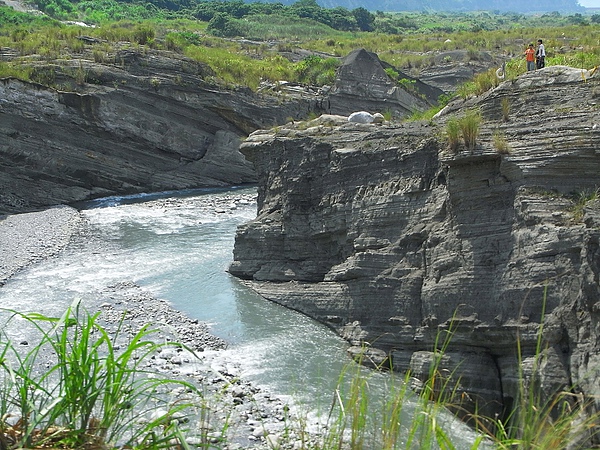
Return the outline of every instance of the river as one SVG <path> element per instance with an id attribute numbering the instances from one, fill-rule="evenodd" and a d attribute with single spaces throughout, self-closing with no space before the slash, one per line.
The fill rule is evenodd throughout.
<path id="1" fill-rule="evenodd" d="M 228 343 L 228 348 L 220 353 L 224 363 L 235 363 L 242 377 L 275 394 L 318 415 L 328 410 L 340 375 L 352 362 L 346 354 L 347 343 L 326 327 L 303 315 L 265 300 L 226 272 L 231 261 L 236 227 L 256 217 L 255 188 L 240 188 L 140 196 L 128 198 L 109 198 L 86 204 L 82 212 L 89 224 L 89 232 L 72 242 L 59 256 L 43 261 L 15 275 L 0 291 L 0 300 L 4 308 L 14 308 L 22 311 L 39 310 L 42 302 L 44 314 L 60 314 L 75 298 L 100 299 L 107 286 L 124 281 L 133 282 L 160 298 L 167 300 L 174 308 L 210 325 L 211 332 Z M 390 375 L 371 373 L 370 378 L 371 389 L 385 389 Z M 467 449 L 472 437 L 459 425 L 450 421 L 456 429 L 457 438 Z"/>

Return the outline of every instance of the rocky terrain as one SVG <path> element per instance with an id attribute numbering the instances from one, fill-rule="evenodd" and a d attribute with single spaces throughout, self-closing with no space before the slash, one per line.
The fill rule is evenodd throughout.
<path id="1" fill-rule="evenodd" d="M 440 330 L 452 330 L 453 336 L 442 365 L 461 374 L 459 390 L 485 414 L 500 414 L 511 406 L 518 393 L 520 368 L 531 377 L 536 353 L 543 354 L 537 377 L 546 396 L 564 388 L 600 403 L 600 294 L 598 282 L 600 274 L 600 201 L 597 194 L 599 180 L 600 80 L 589 71 L 558 66 L 524 74 L 476 98 L 453 102 L 431 121 L 375 124 L 351 124 L 345 116 L 324 115 L 315 120 L 252 133 L 240 149 L 255 166 L 259 178 L 257 219 L 238 228 L 231 271 L 267 298 L 326 323 L 351 342 L 357 354 L 366 350 L 373 363 L 393 366 L 397 370 L 411 369 L 415 375 L 426 376 Z M 479 111 L 482 119 L 475 148 L 450 149 L 444 123 L 451 117 L 462 117 L 469 111 Z M 537 349 L 537 331 L 543 329 L 542 347 Z M 517 339 L 523 354 L 517 356 Z"/>
<path id="2" fill-rule="evenodd" d="M 399 117 L 430 107 L 444 90 L 497 63 L 489 54 L 472 61 L 464 51 L 439 56 L 439 70 L 424 74 L 428 84 L 400 72 L 398 76 L 413 81 L 409 89 L 390 79 L 384 70 L 389 67 L 373 54 L 359 49 L 342 59 L 335 84 L 319 89 L 282 82 L 263 86 L 256 93 L 244 88 L 227 87 L 217 82 L 210 67 L 175 53 L 122 44 L 106 49 L 99 40 L 81 35 L 84 49 L 68 58 L 50 61 L 31 57 L 23 58 L 15 48 L 0 48 L 0 60 L 17 61 L 33 70 L 32 77 L 37 83 L 10 78 L 0 80 L 0 214 L 11 214 L 107 196 L 214 186 L 240 185 L 257 182 L 254 168 L 238 151 L 241 140 L 254 131 L 326 113 L 348 115 L 355 111 L 387 112 Z M 295 59 L 300 55 L 284 55 Z"/>
<path id="3" fill-rule="evenodd" d="M 436 55 L 436 65 L 423 70 L 417 79 L 400 72 L 401 77 L 415 81 L 409 90 L 390 80 L 378 56 L 359 49 L 343 59 L 335 85 L 319 89 L 283 83 L 263 86 L 258 92 L 218 85 L 210 68 L 175 53 L 122 46 L 99 61 L 93 56 L 94 40 L 89 40 L 81 57 L 58 61 L 29 61 L 40 84 L 11 79 L 0 79 L 0 203 L 2 251 L 24 260 L 1 260 L 2 281 L 25 264 L 59 251 L 68 239 L 57 228 L 38 226 L 46 215 L 30 216 L 37 246 L 33 254 L 17 242 L 5 252 L 4 241 L 19 232 L 14 214 L 111 195 L 258 183 L 258 219 L 239 228 L 231 272 L 267 298 L 326 323 L 351 342 L 356 355 L 365 353 L 369 362 L 426 377 L 440 330 L 452 330 L 452 341 L 442 363 L 450 371 L 460 368 L 459 391 L 484 414 L 503 414 L 517 397 L 520 370 L 531 377 L 539 328 L 543 328 L 543 360 L 537 376 L 546 395 L 564 388 L 600 403 L 599 251 L 598 140 L 600 81 L 592 72 L 558 66 L 522 75 L 481 96 L 452 103 L 430 122 L 348 123 L 348 115 L 356 111 L 389 112 L 400 118 L 433 104 L 439 95 L 500 61 L 486 54 L 474 61 L 460 51 Z M 476 147 L 452 149 L 445 134 L 447 120 L 479 110 L 482 120 Z M 164 314 L 161 302 L 124 283 L 106 294 L 159 315 Z M 271 412 L 240 413 L 250 422 L 262 414 L 277 424 L 283 407 L 277 404 Z M 68 208 L 48 209 L 60 225 L 76 219 Z M 187 333 L 203 335 L 202 326 L 181 320 Z M 2 60 L 19 58 L 13 49 L 1 48 Z M 245 433 L 259 440 L 264 430 L 251 426 Z M 56 246 L 39 245 L 56 230 Z M 516 354 L 516 340 L 521 341 L 522 356 Z M 164 366 L 171 371 L 175 363 L 169 358 Z M 110 318 L 113 304 L 103 306 Z M 238 399 L 241 410 L 250 403 Z"/>

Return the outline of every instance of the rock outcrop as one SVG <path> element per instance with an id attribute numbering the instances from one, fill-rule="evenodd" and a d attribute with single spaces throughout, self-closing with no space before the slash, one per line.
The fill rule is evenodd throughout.
<path id="1" fill-rule="evenodd" d="M 344 117 L 328 116 L 293 126 L 253 132 L 240 149 L 255 166 L 259 177 L 257 219 L 238 228 L 231 273 L 243 279 L 265 297 L 328 324 L 359 350 L 366 345 L 377 360 L 425 377 L 440 330 L 452 330 L 452 339 L 441 364 L 450 371 L 459 368 L 461 389 L 479 404 L 479 413 L 501 413 L 517 398 L 520 369 L 530 375 L 536 353 L 544 355 L 539 373 L 545 393 L 574 386 L 587 397 L 600 399 L 600 201 L 597 196 L 600 168 L 600 81 L 586 71 L 562 67 L 549 67 L 506 82 L 482 96 L 450 105 L 434 121 L 382 125 L 348 123 Z M 450 152 L 444 134 L 444 121 L 477 108 L 483 118 L 476 147 Z M 538 330 L 543 327 L 542 348 L 538 348 Z M 517 339 L 523 354 L 517 355 Z"/>
<path id="2" fill-rule="evenodd" d="M 86 47 L 71 59 L 51 61 L 22 60 L 22 64 L 32 69 L 32 76 L 39 84 L 8 78 L 0 81 L 0 215 L 35 210 L 58 204 L 65 204 L 106 196 L 216 186 L 238 185 L 257 182 L 253 167 L 239 152 L 240 140 L 255 130 L 270 127 L 324 112 L 333 107 L 337 113 L 346 114 L 369 107 L 372 113 L 384 112 L 388 107 L 399 114 L 428 107 L 441 91 L 415 81 L 416 88 L 410 92 L 396 85 L 384 72 L 384 64 L 374 55 L 361 50 L 349 55 L 339 72 L 337 81 L 328 94 L 314 89 L 286 90 L 285 83 L 279 85 L 284 92 L 256 93 L 244 88 L 227 89 L 215 83 L 213 71 L 205 65 L 171 52 L 146 49 L 120 48 L 110 54 L 96 48 L 97 39 L 82 37 Z M 18 51 L 2 48 L 0 54 L 3 60 L 17 60 Z"/>
<path id="3" fill-rule="evenodd" d="M 250 92 L 218 89 L 204 81 L 212 73 L 205 66 L 173 54 L 124 50 L 114 56 L 115 63 L 103 64 L 87 59 L 49 63 L 34 63 L 34 78 L 56 88 L 12 79 L 0 80 L 0 214 L 20 212 L 109 195 L 252 183 L 256 181 L 254 170 L 238 151 L 241 138 L 257 128 L 270 126 L 311 110 L 309 102 L 291 102 L 282 106 L 273 98 L 258 98 Z"/>
<path id="4" fill-rule="evenodd" d="M 403 117 L 409 115 L 415 111 L 425 110 L 437 103 L 438 97 L 444 93 L 441 89 L 432 86 L 399 71 L 383 61 L 376 54 L 359 48 L 346 56 L 337 71 L 335 84 L 325 100 L 327 113 L 341 115 L 347 115 L 349 111 L 369 110 L 375 112 L 382 112 L 386 111 L 397 117 Z M 392 69 L 392 73 L 397 79 L 391 79 L 385 69 Z"/>

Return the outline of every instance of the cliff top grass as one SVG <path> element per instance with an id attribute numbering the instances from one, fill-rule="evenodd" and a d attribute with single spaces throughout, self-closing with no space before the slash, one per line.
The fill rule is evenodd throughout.
<path id="1" fill-rule="evenodd" d="M 415 76 L 421 69 L 436 66 L 435 55 L 446 54 L 449 61 L 458 57 L 453 52 L 466 52 L 466 62 L 482 58 L 482 51 L 511 60 L 508 66 L 513 75 L 525 72 L 525 62 L 522 54 L 527 43 L 543 38 L 548 56 L 547 65 L 558 64 L 589 68 L 600 64 L 600 30 L 595 24 L 600 22 L 600 16 L 562 15 L 555 13 L 528 16 L 514 13 L 493 14 L 488 12 L 466 13 L 375 13 L 367 17 L 368 32 L 357 25 L 356 12 L 340 9 L 338 22 L 333 21 L 330 9 L 318 8 L 309 14 L 299 8 L 287 7 L 246 11 L 223 10 L 225 4 L 235 8 L 236 2 L 210 2 L 221 6 L 221 11 L 188 10 L 175 12 L 152 7 L 105 0 L 101 2 L 62 2 L 59 9 L 55 3 L 37 2 L 46 13 L 18 12 L 0 5 L 0 47 L 4 49 L 0 63 L 0 76 L 11 76 L 30 81 L 31 72 L 27 67 L 33 56 L 46 61 L 84 57 L 86 48 L 82 36 L 99 40 L 93 47 L 95 62 L 105 62 L 101 56 L 126 43 L 133 47 L 175 51 L 209 65 L 226 85 L 241 85 L 256 89 L 262 81 L 287 81 L 318 85 L 331 84 L 335 75 L 335 61 L 356 49 L 361 48 L 377 53 L 382 60 L 407 73 Z M 493 86 L 495 76 L 491 73 L 462 88 L 468 92 L 482 92 Z M 307 62 L 290 58 L 289 54 L 300 49 L 317 55 Z M 12 50 L 18 57 L 4 57 Z M 80 26 L 84 22 L 92 26 Z"/>

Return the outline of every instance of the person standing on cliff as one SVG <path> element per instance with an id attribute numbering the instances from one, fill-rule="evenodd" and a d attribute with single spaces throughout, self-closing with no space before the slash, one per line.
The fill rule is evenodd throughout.
<path id="1" fill-rule="evenodd" d="M 531 42 L 525 52 L 526 59 L 527 65 L 527 71 L 531 71 L 535 70 L 536 66 L 535 61 L 535 55 L 534 44 L 532 43 Z"/>
<path id="2" fill-rule="evenodd" d="M 545 58 L 546 54 L 545 52 L 545 48 L 543 44 L 542 39 L 538 39 L 537 43 L 538 47 L 536 53 L 537 70 L 545 67 Z"/>

